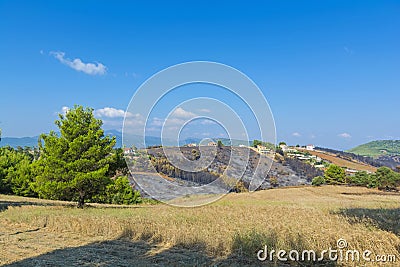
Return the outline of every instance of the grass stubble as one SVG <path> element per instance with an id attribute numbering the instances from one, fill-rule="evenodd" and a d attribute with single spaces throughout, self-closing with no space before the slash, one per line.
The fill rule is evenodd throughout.
<path id="1" fill-rule="evenodd" d="M 51 266 L 63 266 L 68 261 L 68 265 L 105 266 L 144 266 L 148 265 L 163 266 L 194 266 L 209 265 L 224 266 L 261 265 L 256 256 L 257 251 L 267 245 L 272 249 L 323 250 L 336 247 L 336 242 L 340 237 L 348 241 L 349 249 L 370 250 L 375 254 L 395 255 L 399 261 L 400 233 L 400 194 L 386 193 L 372 189 L 338 186 L 307 187 L 281 188 L 251 193 L 229 194 L 218 201 L 209 205 L 193 208 L 179 208 L 163 204 L 126 207 L 96 205 L 83 209 L 76 209 L 68 203 L 24 198 L 0 195 L 0 204 L 8 207 L 0 213 L 0 264 Z M 318 263 L 324 266 L 376 266 L 377 262 L 358 262 Z M 262 262 L 263 265 L 279 266 L 287 263 L 281 262 Z M 286 265 L 310 266 L 314 263 L 292 262 Z M 381 266 L 397 266 L 398 263 L 386 263 Z M 28 204 L 20 205 L 21 201 Z"/>

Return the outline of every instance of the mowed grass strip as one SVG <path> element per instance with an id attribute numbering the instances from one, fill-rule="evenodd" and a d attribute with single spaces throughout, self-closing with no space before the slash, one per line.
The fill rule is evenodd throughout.
<path id="1" fill-rule="evenodd" d="M 256 252 L 267 244 L 276 249 L 312 249 L 318 251 L 336 247 L 336 241 L 342 237 L 349 243 L 349 248 L 361 251 L 368 249 L 377 254 L 393 254 L 400 260 L 399 250 L 400 242 L 398 221 L 400 213 L 400 195 L 366 188 L 338 186 L 323 186 L 321 187 L 301 187 L 276 189 L 252 193 L 230 194 L 210 205 L 194 208 L 178 208 L 162 204 L 135 206 L 128 208 L 98 205 L 90 208 L 80 209 L 58 202 L 36 200 L 16 197 L 0 196 L 0 203 L 7 203 L 7 209 L 0 213 L 0 238 L 1 264 L 9 263 L 33 257 L 59 249 L 84 246 L 96 242 L 119 240 L 127 240 L 144 242 L 152 245 L 145 251 L 146 257 L 156 257 L 162 263 L 165 251 L 173 248 L 188 253 L 182 264 L 196 265 L 189 253 L 201 252 L 206 256 L 205 264 L 223 262 L 228 263 L 257 264 Z M 28 201 L 27 205 L 12 205 L 13 201 L 18 204 Z M 173 262 L 172 258 L 165 259 L 166 262 Z M 168 257 L 173 257 L 174 253 L 168 253 Z M 353 263 L 342 263 L 344 267 Z M 177 257 L 183 256 L 175 252 Z"/>

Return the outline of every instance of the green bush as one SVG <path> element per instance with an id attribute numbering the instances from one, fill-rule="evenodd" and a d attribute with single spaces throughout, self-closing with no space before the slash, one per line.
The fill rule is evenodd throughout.
<path id="1" fill-rule="evenodd" d="M 354 185 L 361 186 L 365 186 L 371 188 L 376 188 L 388 190 L 392 190 L 397 188 L 400 184 L 400 174 L 395 172 L 387 167 L 381 167 L 377 169 L 376 173 L 372 174 L 368 174 L 367 172 L 363 171 L 358 172 L 353 176 L 349 178 L 349 183 Z"/>
<path id="2" fill-rule="evenodd" d="M 349 179 L 349 183 L 353 185 L 360 186 L 365 186 L 369 187 L 369 185 L 371 182 L 371 175 L 370 175 L 365 171 L 358 171 L 354 176 L 350 176 Z"/>
<path id="3" fill-rule="evenodd" d="M 131 186 L 127 177 L 125 176 L 121 176 L 116 179 L 112 181 L 109 185 L 107 185 L 105 194 L 106 196 L 105 202 L 111 204 L 134 204 L 141 203 L 142 201 L 139 191 L 133 190 Z"/>
<path id="4" fill-rule="evenodd" d="M 346 182 L 346 177 L 345 170 L 342 168 L 334 164 L 331 164 L 326 170 L 324 175 L 325 179 L 328 184 L 341 184 Z"/>
<path id="5" fill-rule="evenodd" d="M 22 150 L 16 150 L 10 147 L 0 148 L 0 193 L 9 194 L 14 194 L 22 196 L 37 196 L 33 190 L 32 185 L 32 173 L 31 163 L 32 157 L 30 157 L 29 153 Z"/>
<path id="6" fill-rule="evenodd" d="M 376 179 L 377 183 L 376 186 L 380 189 L 390 190 L 395 189 L 399 186 L 400 182 L 400 174 L 399 174 L 395 172 L 391 169 L 387 167 L 382 167 L 378 168 L 375 174 Z"/>
<path id="7" fill-rule="evenodd" d="M 324 177 L 322 176 L 317 176 L 313 178 L 312 181 L 312 185 L 316 186 L 320 186 L 321 185 L 326 184 L 326 181 Z"/>

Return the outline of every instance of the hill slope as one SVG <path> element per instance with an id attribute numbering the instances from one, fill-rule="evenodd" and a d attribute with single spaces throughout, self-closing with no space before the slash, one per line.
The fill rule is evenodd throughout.
<path id="1" fill-rule="evenodd" d="M 356 147 L 349 150 L 347 151 L 349 152 L 365 156 L 378 157 L 384 155 L 400 155 L 400 140 L 376 140 L 378 141 L 373 141 Z"/>

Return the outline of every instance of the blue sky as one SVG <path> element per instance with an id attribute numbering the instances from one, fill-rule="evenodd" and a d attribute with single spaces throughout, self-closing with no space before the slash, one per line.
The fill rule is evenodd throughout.
<path id="1" fill-rule="evenodd" d="M 104 127 L 120 129 L 121 111 L 126 109 L 135 90 L 153 74 L 169 66 L 188 61 L 207 60 L 227 64 L 245 73 L 260 87 L 269 103 L 275 119 L 278 140 L 284 140 L 292 144 L 314 144 L 328 147 L 344 149 L 375 139 L 400 139 L 399 108 L 400 90 L 400 15 L 400 1 L 272 1 L 232 3 L 228 1 L 175 2 L 89 1 L 0 1 L 0 126 L 3 130 L 3 136 L 32 136 L 54 129 L 54 121 L 63 107 L 70 107 L 76 104 L 93 107 L 105 123 Z"/>

